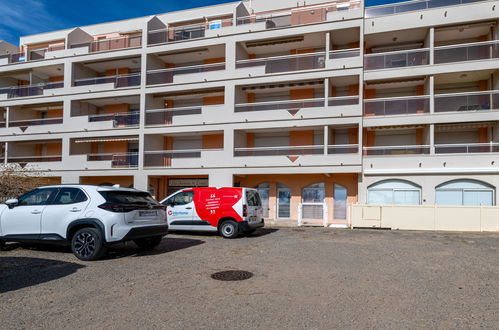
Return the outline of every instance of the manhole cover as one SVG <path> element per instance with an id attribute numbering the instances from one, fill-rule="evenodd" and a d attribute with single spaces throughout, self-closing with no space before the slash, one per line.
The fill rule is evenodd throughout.
<path id="1" fill-rule="evenodd" d="M 230 270 L 228 271 L 223 271 L 211 274 L 211 278 L 216 280 L 223 281 L 239 281 L 246 280 L 252 277 L 253 277 L 253 273 L 247 271 L 239 270 Z"/>

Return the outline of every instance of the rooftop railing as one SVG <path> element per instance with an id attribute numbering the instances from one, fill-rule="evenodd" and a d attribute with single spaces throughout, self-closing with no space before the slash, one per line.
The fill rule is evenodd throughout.
<path id="1" fill-rule="evenodd" d="M 489 143 L 479 143 L 457 144 L 435 144 L 435 154 L 460 154 L 483 153 L 492 153 L 499 152 L 499 142 L 491 142 Z"/>
<path id="2" fill-rule="evenodd" d="M 139 153 L 102 153 L 100 154 L 87 154 L 87 161 L 91 162 L 92 161 L 111 161 L 111 168 L 133 168 L 138 167 L 138 161 Z"/>
<path id="3" fill-rule="evenodd" d="M 481 91 L 479 92 L 458 93 L 444 94 L 439 94 L 435 95 L 435 112 L 459 112 L 472 111 L 495 110 L 499 110 L 499 91 Z"/>
<path id="4" fill-rule="evenodd" d="M 174 76 L 178 75 L 189 74 L 201 73 L 215 71 L 225 70 L 225 62 L 222 63 L 206 64 L 190 66 L 177 67 L 164 69 L 154 70 L 149 70 L 147 73 L 147 85 L 151 85 L 169 83 L 173 83 Z M 202 78 L 200 76 L 200 81 Z"/>
<path id="5" fill-rule="evenodd" d="M 380 146 L 364 147 L 364 155 L 370 156 L 393 155 L 400 155 L 423 154 L 429 154 L 431 146 L 427 145 L 402 145 L 400 146 Z"/>
<path id="6" fill-rule="evenodd" d="M 139 126 L 140 120 L 140 111 L 130 111 L 132 112 L 127 112 L 111 114 L 103 114 L 89 115 L 89 122 L 94 122 L 113 121 L 113 128 L 126 127 L 135 127 Z"/>
<path id="7" fill-rule="evenodd" d="M 7 94 L 9 98 L 16 98 L 43 95 L 43 91 L 52 89 L 63 88 L 64 86 L 64 82 L 48 82 L 46 83 L 36 84 L 30 85 L 10 87 L 0 87 L 0 94 Z"/>
<path id="8" fill-rule="evenodd" d="M 440 7 L 458 5 L 471 3 L 475 2 L 486 1 L 488 0 L 417 0 L 415 1 L 411 1 L 385 5 L 370 7 L 366 7 L 365 12 L 365 17 L 368 18 L 383 16 L 407 12 L 416 11 Z"/>
<path id="9" fill-rule="evenodd" d="M 206 30 L 216 30 L 228 26 L 232 26 L 233 22 L 232 17 L 228 19 L 215 20 L 204 23 L 173 27 L 150 31 L 148 34 L 148 45 L 152 45 L 173 42 L 189 40 L 201 38 L 205 37 Z"/>
<path id="10" fill-rule="evenodd" d="M 32 126 L 44 125 L 61 124 L 63 123 L 63 118 L 42 118 L 44 119 L 39 119 L 19 120 L 10 120 L 8 124 L 10 128 L 11 127 L 15 127 Z"/>
<path id="11" fill-rule="evenodd" d="M 428 65 L 430 58 L 430 50 L 427 48 L 421 48 L 417 49 L 405 50 L 400 51 L 366 54 L 364 57 L 364 70 L 376 70 L 383 69 L 407 67 L 423 65 Z"/>
<path id="12" fill-rule="evenodd" d="M 236 62 L 236 68 L 244 68 L 265 66 L 265 74 L 274 73 L 287 72 L 305 70 L 321 69 L 325 67 L 326 52 L 315 52 L 317 53 L 298 54 L 294 55 L 278 56 L 244 60 L 240 60 Z"/>
<path id="13" fill-rule="evenodd" d="M 346 58 L 359 57 L 361 53 L 361 52 L 360 48 L 352 48 L 348 49 L 334 50 L 329 52 L 329 59 L 334 60 L 342 59 Z"/>
<path id="14" fill-rule="evenodd" d="M 141 82 L 141 73 L 131 73 L 133 74 L 119 75 L 107 76 L 99 77 L 78 79 L 74 80 L 74 87 L 81 86 L 96 85 L 103 84 L 107 84 L 109 83 L 114 84 L 114 88 L 131 87 L 135 86 L 139 86 Z"/>
<path id="15" fill-rule="evenodd" d="M 133 35 L 129 36 L 126 36 L 114 38 L 109 38 L 97 40 L 92 42 L 88 42 L 69 45 L 71 49 L 85 47 L 89 47 L 89 52 L 95 52 L 112 51 L 122 49 L 130 48 L 141 47 L 142 43 L 142 35 Z"/>
<path id="16" fill-rule="evenodd" d="M 160 109 L 146 110 L 146 117 L 145 121 L 146 121 L 145 126 L 165 125 L 171 125 L 173 120 L 173 116 L 193 115 L 197 115 L 202 113 L 202 106 L 194 106 L 190 107 L 180 107 L 174 108 Z"/>
<path id="17" fill-rule="evenodd" d="M 287 156 L 310 155 L 324 155 L 324 145 L 308 145 L 306 146 L 286 146 L 264 147 L 237 148 L 234 149 L 234 157 L 260 156 Z"/>
<path id="18" fill-rule="evenodd" d="M 60 155 L 51 155 L 49 156 L 8 156 L 7 158 L 7 162 L 10 163 L 30 163 L 49 162 L 58 162 L 62 161 L 62 156 Z"/>
<path id="19" fill-rule="evenodd" d="M 461 44 L 435 47 L 434 54 L 434 64 L 481 60 L 499 58 L 499 40 L 494 40 L 492 41 L 488 41 L 482 42 Z"/>
<path id="20" fill-rule="evenodd" d="M 430 109 L 430 96 L 426 95 L 421 96 L 410 96 L 386 98 L 368 99 L 364 99 L 364 116 L 382 116 L 403 115 L 429 113 Z"/>
<path id="21" fill-rule="evenodd" d="M 298 110 L 303 108 L 320 107 L 325 107 L 325 100 L 322 98 L 317 98 L 315 99 L 291 100 L 278 101 L 249 103 L 241 104 L 235 104 L 235 112 L 253 112 L 257 111 L 280 110 Z"/>

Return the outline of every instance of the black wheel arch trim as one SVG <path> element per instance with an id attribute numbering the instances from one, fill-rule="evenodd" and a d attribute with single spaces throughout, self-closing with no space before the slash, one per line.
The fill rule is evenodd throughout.
<path id="1" fill-rule="evenodd" d="M 74 227 L 82 225 L 91 225 L 91 227 L 95 227 L 101 232 L 102 236 L 103 242 L 106 242 L 105 227 L 103 223 L 98 219 L 94 218 L 85 218 L 83 219 L 79 219 L 74 221 L 69 224 L 66 233 L 66 238 L 69 242 L 70 240 L 70 233 Z"/>

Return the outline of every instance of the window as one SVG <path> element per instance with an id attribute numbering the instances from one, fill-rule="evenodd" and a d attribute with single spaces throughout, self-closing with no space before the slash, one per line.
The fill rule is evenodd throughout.
<path id="1" fill-rule="evenodd" d="M 86 201 L 87 199 L 86 195 L 80 189 L 74 188 L 62 188 L 59 192 L 57 196 L 52 204 L 59 205 L 71 204 L 76 203 L 80 203 Z"/>
<path id="2" fill-rule="evenodd" d="M 455 180 L 441 185 L 436 188 L 436 205 L 452 205 L 475 206 L 483 205 L 486 206 L 494 206 L 494 194 L 495 192 L 493 187 L 485 183 L 474 180 Z"/>
<path id="3" fill-rule="evenodd" d="M 415 184 L 404 180 L 387 180 L 385 181 L 379 182 L 369 187 L 368 189 L 367 204 L 386 205 L 421 205 L 421 188 Z"/>
<path id="4" fill-rule="evenodd" d="M 157 202 L 153 199 L 149 193 L 136 191 L 99 191 L 100 194 L 105 198 L 107 203 L 122 204 L 137 204 L 148 205 L 150 204 L 157 205 Z"/>
<path id="5" fill-rule="evenodd" d="M 260 183 L 256 188 L 260 197 L 262 205 L 264 218 L 269 218 L 269 209 L 270 189 L 270 184 L 268 183 Z"/>
<path id="6" fill-rule="evenodd" d="M 302 199 L 303 203 L 322 203 L 324 202 L 325 194 L 325 184 L 323 183 L 316 183 L 318 184 L 313 184 L 303 189 L 302 195 Z"/>
<path id="7" fill-rule="evenodd" d="M 27 193 L 19 198 L 18 201 L 18 206 L 42 205 L 45 205 L 53 194 L 59 190 L 56 188 L 45 188 L 43 189 L 37 189 Z"/>
<path id="8" fill-rule="evenodd" d="M 251 190 L 247 190 L 246 193 L 246 201 L 248 206 L 260 206 L 262 205 L 258 192 Z"/>
<path id="9" fill-rule="evenodd" d="M 341 185 L 335 184 L 334 187 L 334 201 L 333 216 L 334 220 L 346 220 L 347 218 L 347 189 Z"/>
<path id="10" fill-rule="evenodd" d="M 194 192 L 192 191 L 182 191 L 184 192 L 179 192 L 179 193 L 172 197 L 174 205 L 184 205 L 188 204 L 192 202 L 194 196 Z"/>

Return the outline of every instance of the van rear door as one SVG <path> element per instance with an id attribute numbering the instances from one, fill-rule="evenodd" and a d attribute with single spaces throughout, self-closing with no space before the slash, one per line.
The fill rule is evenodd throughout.
<path id="1" fill-rule="evenodd" d="M 260 222 L 263 217 L 263 212 L 262 203 L 259 195 L 257 190 L 251 189 L 245 189 L 245 194 L 246 200 L 244 206 L 246 209 L 247 216 L 246 214 L 245 220 L 252 222 Z"/>

